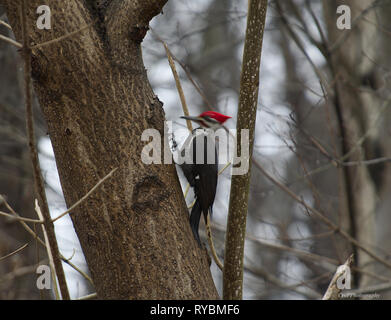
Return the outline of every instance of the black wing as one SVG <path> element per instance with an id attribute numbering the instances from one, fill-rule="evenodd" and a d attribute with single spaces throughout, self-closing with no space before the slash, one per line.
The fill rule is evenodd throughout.
<path id="1" fill-rule="evenodd" d="M 201 209 L 204 214 L 205 222 L 208 212 L 208 210 L 212 208 L 215 197 L 217 185 L 218 167 L 218 163 L 217 152 L 214 140 L 214 137 L 209 137 L 205 135 L 201 135 L 196 138 L 204 138 L 204 146 L 205 150 L 204 155 L 203 164 L 197 164 L 194 167 L 195 178 L 194 181 L 194 190 L 197 200 L 199 200 Z M 208 154 L 212 152 L 215 155 L 210 158 L 214 163 L 208 164 Z M 196 163 L 196 160 L 193 153 L 193 161 Z M 193 147 L 193 152 L 196 147 L 194 142 Z"/>

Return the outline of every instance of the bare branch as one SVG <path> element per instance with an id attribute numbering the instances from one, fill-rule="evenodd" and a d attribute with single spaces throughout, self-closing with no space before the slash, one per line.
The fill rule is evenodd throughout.
<path id="1" fill-rule="evenodd" d="M 12 28 L 9 24 L 2 20 L 0 20 L 0 25 L 3 25 L 9 29 L 12 30 Z"/>
<path id="2" fill-rule="evenodd" d="M 302 205 L 307 209 L 314 214 L 324 223 L 332 230 L 338 233 L 351 243 L 353 244 L 366 253 L 374 259 L 379 262 L 391 269 L 391 263 L 385 259 L 379 256 L 378 255 L 351 236 L 345 231 L 341 229 L 319 211 L 316 209 L 308 205 L 303 199 L 298 196 L 293 192 L 286 186 L 275 179 L 269 174 L 266 171 L 257 161 L 252 162 L 257 166 L 260 171 L 271 181 L 275 184 L 282 190 L 295 200 Z"/>
<path id="3" fill-rule="evenodd" d="M 339 48 L 347 39 L 354 32 L 352 32 L 357 26 L 361 19 L 365 17 L 370 11 L 374 9 L 381 4 L 385 0 L 374 0 L 370 5 L 360 12 L 360 14 L 352 21 L 351 28 L 350 30 L 345 30 L 338 38 L 329 48 L 329 53 L 331 54 Z"/>
<path id="4" fill-rule="evenodd" d="M 224 267 L 222 263 L 218 257 L 216 252 L 212 238 L 212 233 L 210 225 L 210 213 L 207 217 L 206 229 L 207 235 L 208 240 L 210 249 L 211 249 L 212 255 L 216 264 L 222 272 Z"/>
<path id="5" fill-rule="evenodd" d="M 16 254 L 17 253 L 21 251 L 28 246 L 28 243 L 25 244 L 14 251 L 2 257 L 0 257 L 0 261 L 1 261 L 11 256 Z"/>
<path id="6" fill-rule="evenodd" d="M 282 281 L 277 277 L 263 269 L 258 267 L 258 268 L 251 265 L 252 266 L 246 266 L 247 271 L 248 271 L 256 275 L 261 277 L 266 281 L 267 281 L 276 286 L 283 289 L 292 291 L 304 296 L 310 299 L 317 299 L 322 298 L 320 294 L 314 290 L 309 288 L 307 290 L 299 288 L 298 287 L 303 285 L 303 283 L 299 282 L 301 283 L 291 285 L 286 283 L 287 282 Z"/>
<path id="7" fill-rule="evenodd" d="M 18 268 L 10 272 L 5 274 L 0 277 L 0 283 L 4 282 L 11 281 L 19 277 L 26 276 L 24 275 L 35 273 L 37 266 L 36 264 L 32 264 L 34 265 L 25 266 Z M 39 263 L 45 263 L 46 258 L 44 261 L 40 261 Z"/>
<path id="8" fill-rule="evenodd" d="M 94 25 L 93 24 L 93 23 L 90 24 L 85 26 L 79 29 L 69 33 L 57 38 L 37 44 L 33 46 L 31 46 L 31 49 L 41 48 L 42 47 L 56 43 L 62 41 L 75 35 L 84 31 Z"/>
<path id="9" fill-rule="evenodd" d="M 112 176 L 112 174 L 119 168 L 113 168 L 115 169 L 111 170 L 109 174 L 108 174 L 103 178 L 85 195 L 68 209 L 64 212 L 55 218 L 54 218 L 50 221 L 54 222 L 61 218 L 67 214 L 72 211 L 78 206 L 86 200 L 97 188 L 110 177 Z"/>
<path id="10" fill-rule="evenodd" d="M 49 266 L 50 264 L 52 278 L 54 285 L 54 289 L 57 300 L 59 300 L 60 299 L 56 278 L 55 266 L 53 256 L 45 226 L 43 225 L 42 224 L 42 229 L 44 236 L 46 248 L 49 260 Z M 38 216 L 41 220 L 44 220 L 44 218 L 38 203 L 38 201 L 36 198 L 35 203 L 35 210 Z"/>
<path id="11" fill-rule="evenodd" d="M 10 38 L 0 34 L 0 39 L 1 39 L 17 47 L 18 48 L 22 48 L 22 44 L 21 44 L 18 42 Z"/>
<path id="12" fill-rule="evenodd" d="M 81 297 L 76 300 L 89 300 L 97 298 L 97 293 L 94 293 L 84 296 Z"/>
<path id="13" fill-rule="evenodd" d="M 381 157 L 379 158 L 367 160 L 357 161 L 342 162 L 338 162 L 339 165 L 346 166 L 359 166 L 363 165 L 365 166 L 374 165 L 387 162 L 391 162 L 391 158 L 387 157 Z"/>
<path id="14" fill-rule="evenodd" d="M 0 215 L 7 217 L 13 220 L 17 220 L 22 221 L 33 223 L 43 223 L 43 221 L 34 219 L 27 218 L 21 217 L 17 217 L 11 214 L 5 213 L 7 212 L 0 211 Z"/>
<path id="15" fill-rule="evenodd" d="M 151 30 L 155 36 L 163 45 L 165 49 L 167 56 L 175 81 L 178 93 L 179 94 L 183 110 L 185 116 L 189 116 L 189 112 L 185 98 L 183 91 L 175 65 L 171 52 L 168 47 L 166 43 L 151 29 Z M 190 132 L 194 131 L 193 130 L 192 124 L 191 120 L 186 120 L 187 126 Z"/>

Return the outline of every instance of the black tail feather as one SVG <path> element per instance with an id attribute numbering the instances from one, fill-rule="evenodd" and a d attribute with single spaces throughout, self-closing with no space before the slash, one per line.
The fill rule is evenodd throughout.
<path id="1" fill-rule="evenodd" d="M 201 209 L 200 204 L 198 199 L 197 199 L 192 209 L 190 216 L 190 225 L 193 232 L 195 238 L 200 246 L 201 246 L 201 242 L 199 237 L 198 228 L 199 230 L 199 225 L 201 214 Z"/>
<path id="2" fill-rule="evenodd" d="M 207 213 L 206 211 L 206 215 L 204 211 L 205 226 L 207 223 L 207 215 L 209 212 L 210 218 L 210 220 L 212 220 L 213 214 L 213 203 L 212 205 L 209 209 Z"/>

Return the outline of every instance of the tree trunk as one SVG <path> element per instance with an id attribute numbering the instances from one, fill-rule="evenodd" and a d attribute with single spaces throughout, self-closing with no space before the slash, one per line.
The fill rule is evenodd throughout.
<path id="1" fill-rule="evenodd" d="M 32 74 L 35 90 L 48 125 L 48 129 L 53 146 L 63 191 L 68 207 L 85 195 L 96 183 L 114 168 L 119 168 L 103 185 L 72 213 L 71 217 L 89 267 L 99 299 L 155 299 L 218 298 L 205 255 L 194 240 L 188 222 L 188 213 L 174 165 L 143 164 L 141 160 L 142 145 L 140 137 L 145 128 L 156 128 L 163 137 L 164 129 L 164 115 L 162 104 L 154 94 L 148 81 L 142 58 L 140 45 L 148 28 L 149 21 L 162 10 L 166 0 L 146 1 L 102 1 L 98 4 L 86 4 L 82 1 L 46 1 L 51 10 L 52 29 L 43 31 L 36 27 L 37 9 L 41 1 L 28 1 L 28 21 L 30 41 L 32 48 Z M 21 42 L 20 11 L 17 1 L 2 0 L 17 40 Z M 62 39 L 43 46 L 38 45 L 43 42 L 62 37 L 76 30 L 80 31 Z"/>
<path id="2" fill-rule="evenodd" d="M 381 154 L 378 142 L 378 132 L 377 125 L 373 122 L 379 112 L 381 103 L 376 96 L 375 70 L 377 65 L 372 62 L 376 60 L 376 27 L 360 18 L 355 24 L 355 19 L 374 3 L 370 0 L 362 1 L 346 1 L 328 0 L 323 2 L 324 12 L 330 46 L 329 45 L 330 63 L 335 93 L 334 100 L 342 143 L 342 153 L 351 155 L 344 161 L 358 162 L 363 160 L 377 158 Z M 370 246 L 375 244 L 375 229 L 376 189 L 374 183 L 377 179 L 375 172 L 371 172 L 367 166 L 359 164 L 355 166 L 344 167 L 344 181 L 348 205 L 347 212 L 351 222 L 351 235 L 361 243 Z M 352 30 L 339 30 L 336 25 L 336 20 L 339 15 L 336 14 L 337 6 L 342 5 L 348 5 L 351 10 Z M 364 252 L 357 250 L 355 260 L 356 266 L 367 271 L 372 271 L 372 259 Z M 369 285 L 370 277 L 362 275 L 358 282 L 360 288 Z M 375 14 L 373 10 L 369 10 L 366 17 L 375 20 Z M 364 143 L 360 144 L 359 139 L 369 133 Z M 345 35 L 344 41 L 339 40 Z"/>

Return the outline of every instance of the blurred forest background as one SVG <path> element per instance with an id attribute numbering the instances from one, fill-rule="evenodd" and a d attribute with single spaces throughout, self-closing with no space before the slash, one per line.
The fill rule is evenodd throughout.
<path id="1" fill-rule="evenodd" d="M 391 112 L 390 108 L 391 34 L 391 2 L 383 0 L 272 0 L 269 4 L 262 56 L 259 102 L 248 215 L 245 260 L 244 299 L 318 299 L 322 297 L 337 267 L 354 253 L 352 289 L 358 294 L 377 293 L 381 299 L 391 299 L 391 165 Z M 151 26 L 155 33 L 165 41 L 177 60 L 177 66 L 191 115 L 212 109 L 233 116 L 227 124 L 227 128 L 235 128 L 241 63 L 248 1 L 240 0 L 168 1 L 163 13 L 152 21 Z M 33 183 L 25 130 L 25 115 L 22 90 L 22 64 L 16 48 L 0 40 L 0 192 L 15 211 L 26 217 L 36 218 L 33 208 Z M 45 253 L 16 220 L 0 217 L 0 258 L 29 242 L 28 248 L 0 262 L 0 299 L 34 299 L 51 297 L 50 292 L 40 293 L 36 287 L 36 266 L 44 261 Z M 163 45 L 150 31 L 143 43 L 144 60 L 153 89 L 164 105 L 167 120 L 172 120 L 177 128 L 183 128 L 184 122 L 178 120 L 182 109 Z M 35 102 L 36 131 L 39 141 L 41 166 L 46 180 L 49 203 L 54 216 L 65 209 L 49 137 L 38 106 Z M 217 252 L 222 260 L 230 185 L 230 172 L 226 169 L 220 178 L 214 207 L 213 232 Z M 69 217 L 55 223 L 61 253 L 84 271 L 88 271 Z M 73 269 L 65 265 L 71 296 L 76 299 L 95 290 Z M 335 26 L 338 18 L 337 6 L 347 4 L 351 10 L 351 30 L 340 30 Z M 213 262 L 212 271 L 217 288 L 221 292 L 223 276 Z M 11 30 L 0 24 L 0 33 L 13 38 Z M 0 6 L 0 20 L 7 21 L 3 10 Z M 8 211 L 1 199 L 0 211 Z M 201 236 L 207 241 L 201 225 Z"/>

